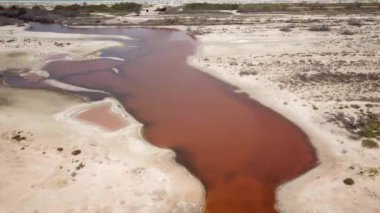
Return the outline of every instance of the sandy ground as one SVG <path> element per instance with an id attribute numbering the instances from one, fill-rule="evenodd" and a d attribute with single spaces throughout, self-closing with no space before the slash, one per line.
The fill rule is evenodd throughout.
<path id="1" fill-rule="evenodd" d="M 28 90 L 0 87 L 0 187 L 0 212 L 202 212 L 205 192 L 201 183 L 182 166 L 174 161 L 175 153 L 170 150 L 157 148 L 146 142 L 140 134 L 141 124 L 128 114 L 116 100 L 108 99 L 99 102 L 83 103 L 81 99 L 71 96 L 40 90 Z M 98 52 L 103 48 L 120 45 L 120 43 L 112 41 L 113 36 L 96 42 L 97 36 L 25 32 L 23 27 L 8 26 L 0 28 L 1 39 L 0 66 L 5 70 L 12 69 L 16 70 L 25 69 L 40 75 L 45 73 L 39 69 L 46 61 L 63 58 L 72 60 L 98 58 Z M 74 117 L 80 112 L 104 104 L 111 105 L 111 111 L 124 119 L 127 126 L 114 132 Z M 58 81 L 45 80 L 50 85 L 74 91 L 88 91 L 87 89 L 68 85 Z"/>
<path id="2" fill-rule="evenodd" d="M 91 35 L 69 34 L 56 33 L 36 32 L 29 32 L 24 30 L 28 27 L 21 26 L 19 27 L 11 26 L 2 26 L 0 29 L 0 43 L 1 47 L 0 58 L 0 70 L 11 69 L 25 69 L 38 72 L 43 65 L 49 60 L 60 59 L 64 58 L 73 60 L 78 59 L 83 60 L 97 58 L 101 49 L 104 49 L 109 47 L 122 46 L 122 43 L 110 39 L 114 38 L 121 39 L 129 39 L 128 37 L 122 36 L 103 36 Z"/>
<path id="3" fill-rule="evenodd" d="M 28 90 L 1 88 L 0 93 L 0 110 L 1 135 L 0 142 L 0 175 L 0 212 L 198 212 L 202 207 L 203 199 L 203 188 L 199 181 L 189 174 L 185 168 L 176 164 L 173 158 L 175 154 L 171 151 L 157 148 L 144 141 L 139 133 L 142 126 L 123 110 L 119 103 L 112 99 L 107 99 L 101 102 L 93 103 L 82 103 L 78 98 L 40 90 Z M 71 117 L 91 105 L 104 103 L 112 104 L 112 110 L 128 121 L 128 126 L 115 132 L 107 132 Z"/>
<path id="4" fill-rule="evenodd" d="M 189 31 L 196 33 L 201 45 L 196 56 L 189 59 L 190 64 L 222 80 L 238 87 L 240 91 L 248 94 L 254 99 L 275 110 L 299 126 L 309 135 L 311 142 L 316 149 L 319 160 L 319 166 L 300 177 L 281 186 L 277 192 L 277 207 L 280 212 L 334 212 L 338 213 L 357 212 L 380 212 L 380 187 L 379 180 L 380 148 L 364 148 L 361 141 L 366 139 L 355 134 L 355 122 L 369 113 L 380 113 L 380 38 L 380 16 L 303 16 L 281 15 L 261 16 L 257 15 L 257 24 L 234 26 L 199 26 L 189 27 Z M 331 30 L 324 32 L 308 31 L 311 26 L 319 26 L 323 24 L 329 25 Z M 342 181 L 348 178 L 353 179 L 353 185 L 348 185 Z M 290 27 L 290 32 L 279 31 L 283 27 Z M 363 26 L 354 26 L 352 18 Z M 353 129 L 349 129 L 345 123 L 353 124 Z M 380 137 L 372 140 L 379 145 Z M 345 30 L 353 35 L 343 35 Z"/>

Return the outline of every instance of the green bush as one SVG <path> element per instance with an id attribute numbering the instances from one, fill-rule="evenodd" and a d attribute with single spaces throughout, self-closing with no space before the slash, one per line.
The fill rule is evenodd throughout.
<path id="1" fill-rule="evenodd" d="M 140 12 L 142 6 L 141 4 L 126 2 L 124 3 L 117 3 L 110 6 L 104 4 L 94 5 L 96 4 L 92 4 L 86 5 L 88 4 L 82 5 L 77 4 L 69 5 L 57 5 L 54 9 L 54 11 L 60 11 L 58 10 L 69 11 L 76 11 L 97 12 Z"/>
<path id="2" fill-rule="evenodd" d="M 104 4 L 99 4 L 101 5 L 91 5 L 83 6 L 82 8 L 90 12 L 111 12 L 111 8 Z"/>
<path id="3" fill-rule="evenodd" d="M 366 139 L 362 141 L 362 146 L 366 148 L 372 149 L 376 148 L 380 148 L 379 147 L 378 143 L 372 140 Z"/>
<path id="4" fill-rule="evenodd" d="M 111 6 L 112 10 L 119 12 L 140 12 L 142 6 L 143 5 L 131 2 L 126 2 L 124 3 L 118 3 L 114 4 Z"/>
<path id="5" fill-rule="evenodd" d="M 55 6 L 53 10 L 56 11 L 61 10 L 72 11 L 76 11 L 80 10 L 82 6 L 81 6 L 78 4 L 74 4 L 70 5 L 59 5 Z"/>
<path id="6" fill-rule="evenodd" d="M 367 117 L 365 123 L 359 132 L 359 135 L 366 138 L 376 138 L 380 139 L 380 120 L 376 114 L 368 112 L 366 116 Z"/>

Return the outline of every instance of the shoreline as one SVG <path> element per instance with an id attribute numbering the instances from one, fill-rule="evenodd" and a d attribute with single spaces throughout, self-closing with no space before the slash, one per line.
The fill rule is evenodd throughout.
<path id="1" fill-rule="evenodd" d="M 210 75 L 238 88 L 238 92 L 244 92 L 256 101 L 280 114 L 301 129 L 309 138 L 312 145 L 315 149 L 319 160 L 317 166 L 298 177 L 279 186 L 276 191 L 277 202 L 276 207 L 279 212 L 322 212 L 326 211 L 343 212 L 359 211 L 364 212 L 375 212 L 380 210 L 380 205 L 375 205 L 380 188 L 373 183 L 378 175 L 370 175 L 365 171 L 372 170 L 377 174 L 379 159 L 374 156 L 378 153 L 377 149 L 367 151 L 366 148 L 358 147 L 358 139 L 352 139 L 349 133 L 343 128 L 333 123 L 326 121 L 326 116 L 309 100 L 294 92 L 282 88 L 275 79 L 280 78 L 285 68 L 279 67 L 280 72 L 267 74 L 270 78 L 264 75 L 263 71 L 254 68 L 247 68 L 247 64 L 252 63 L 260 67 L 275 61 L 282 50 L 286 53 L 299 52 L 304 49 L 294 45 L 310 42 L 301 40 L 294 42 L 284 34 L 282 35 L 270 28 L 268 23 L 267 28 L 259 28 L 252 30 L 244 26 L 204 26 L 203 30 L 210 33 L 201 34 L 197 36 L 200 45 L 194 56 L 188 59 L 188 64 Z M 354 186 L 346 186 L 343 180 L 352 177 L 356 181 Z M 278 53 L 270 45 L 278 45 Z M 355 102 L 361 106 L 369 102 Z M 264 38 L 268 31 L 270 38 Z M 313 33 L 307 33 L 306 39 Z M 248 46 L 239 46 L 239 42 Z M 378 104 L 373 110 L 379 110 Z M 370 156 L 364 157 L 367 152 Z M 243 70 L 238 74 L 237 70 Z M 271 47 L 262 48 L 266 45 Z M 267 61 L 259 58 L 264 57 Z M 327 101 L 324 105 L 329 106 Z M 312 90 L 307 94 L 312 94 Z M 275 69 L 271 67 L 267 69 Z"/>
<path id="2" fill-rule="evenodd" d="M 6 64 L 8 70 L 16 70 L 25 69 L 34 72 L 44 72 L 40 69 L 47 63 L 56 59 L 50 59 L 56 55 L 63 55 L 63 59 L 70 60 L 81 60 L 98 59 L 100 50 L 113 47 L 122 47 L 122 43 L 113 39 L 130 39 L 129 37 L 123 36 L 111 36 L 71 34 L 60 33 L 34 32 L 26 31 L 27 27 L 21 26 L 3 26 L 0 28 L 2 36 L 1 43 L 3 47 L 0 55 L 0 70 L 4 70 L 1 64 Z"/>
<path id="3" fill-rule="evenodd" d="M 296 186 L 301 184 L 302 179 L 313 179 L 315 176 L 320 174 L 322 169 L 323 170 L 327 168 L 320 168 L 323 167 L 331 160 L 336 160 L 330 149 L 323 144 L 319 143 L 322 141 L 325 143 L 330 140 L 329 135 L 319 136 L 320 132 L 318 127 L 312 125 L 310 121 L 306 119 L 303 119 L 296 115 L 296 112 L 282 107 L 281 103 L 278 99 L 265 97 L 268 95 L 273 94 L 278 91 L 259 93 L 261 92 L 256 92 L 257 88 L 252 89 L 247 83 L 249 82 L 243 82 L 237 79 L 231 79 L 231 76 L 225 76 L 212 70 L 199 65 L 195 60 L 196 56 L 194 56 L 188 60 L 188 64 L 222 81 L 240 89 L 239 93 L 242 92 L 246 93 L 251 99 L 274 111 L 282 116 L 296 126 L 307 135 L 309 142 L 313 148 L 317 156 L 318 161 L 316 162 L 315 167 L 301 175 L 280 185 L 276 190 L 277 203 L 276 208 L 278 208 L 279 212 L 289 212 L 285 209 L 278 206 L 278 201 L 289 200 L 285 202 L 291 202 L 288 196 L 296 193 L 297 192 L 290 193 L 282 192 L 290 183 L 294 183 Z M 265 89 L 257 89 L 262 91 Z"/>

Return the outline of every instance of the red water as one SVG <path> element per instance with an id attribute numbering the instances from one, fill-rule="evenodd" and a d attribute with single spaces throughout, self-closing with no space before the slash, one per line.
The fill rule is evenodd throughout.
<path id="1" fill-rule="evenodd" d="M 125 58 L 126 62 L 117 65 L 102 66 L 93 73 L 86 70 L 93 70 L 100 64 L 104 64 L 102 60 L 83 63 L 52 62 L 45 68 L 51 72 L 52 77 L 65 82 L 89 88 L 103 90 L 113 94 L 137 120 L 145 124 L 143 131 L 145 138 L 154 145 L 173 149 L 177 154 L 177 160 L 185 166 L 204 183 L 207 190 L 207 212 L 216 213 L 256 212 L 260 213 L 275 212 L 275 190 L 278 185 L 298 176 L 314 166 L 316 159 L 313 149 L 310 145 L 308 139 L 301 130 L 278 114 L 263 106 L 241 93 L 235 93 L 235 88 L 187 65 L 186 58 L 194 53 L 197 42 L 183 32 L 167 30 L 139 29 L 100 29 L 95 30 L 81 30 L 80 33 L 125 34 L 140 38 L 136 43 L 139 48 L 112 49 L 104 51 L 103 55 Z M 112 66 L 119 68 L 120 75 L 111 71 Z M 70 72 L 59 71 L 64 69 Z"/>
<path id="2" fill-rule="evenodd" d="M 87 121 L 94 124 L 98 125 L 103 128 L 110 131 L 114 131 L 118 130 L 127 126 L 127 121 L 119 115 L 111 111 L 111 105 L 109 104 L 105 104 L 97 106 L 96 106 L 79 113 L 76 117 L 76 118 Z"/>

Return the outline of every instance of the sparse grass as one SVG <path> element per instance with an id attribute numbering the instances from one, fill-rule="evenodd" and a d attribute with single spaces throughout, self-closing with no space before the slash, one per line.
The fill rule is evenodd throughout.
<path id="1" fill-rule="evenodd" d="M 191 28 L 187 28 L 187 29 L 186 31 L 192 35 L 202 35 L 210 33 L 210 32 L 199 27 L 193 29 Z"/>
<path id="2" fill-rule="evenodd" d="M 296 75 L 296 78 L 303 82 L 309 82 L 307 83 L 313 82 L 317 82 L 322 83 L 320 82 L 339 83 L 350 83 L 366 81 L 376 81 L 376 82 L 380 80 L 380 76 L 376 72 L 366 73 L 350 73 L 332 72 L 328 71 L 326 72 L 321 72 L 313 74 L 306 74 L 302 73 Z"/>
<path id="3" fill-rule="evenodd" d="M 368 148 L 370 149 L 379 148 L 379 147 L 378 143 L 374 141 L 369 139 L 365 139 L 364 141 L 363 139 L 361 146 L 362 144 L 362 147 Z"/>
<path id="4" fill-rule="evenodd" d="M 78 4 L 73 4 L 71 5 L 58 5 L 54 7 L 53 11 L 63 10 L 72 11 L 76 11 L 81 9 L 83 7 Z"/>
<path id="5" fill-rule="evenodd" d="M 258 73 L 254 71 L 242 71 L 238 74 L 241 76 L 242 76 L 257 75 Z"/>
<path id="6" fill-rule="evenodd" d="M 286 11 L 290 6 L 290 4 L 282 3 L 254 3 L 250 4 L 243 4 L 239 6 L 238 12 L 244 13 L 255 12 L 265 12 L 282 11 Z"/>
<path id="7" fill-rule="evenodd" d="M 140 12 L 142 5 L 140 4 L 128 2 L 124 2 L 122 3 L 117 3 L 110 6 L 104 4 L 94 5 L 91 4 L 87 5 L 71 4 L 73 5 L 57 5 L 54 9 L 53 11 L 58 11 L 62 10 L 67 11 L 75 11 L 96 12 Z"/>
<path id="8" fill-rule="evenodd" d="M 223 4 L 205 3 L 188 3 L 190 4 L 185 4 L 183 8 L 185 11 L 198 10 L 236 10 L 240 7 L 239 6 L 238 4 Z"/>
<path id="9" fill-rule="evenodd" d="M 331 12 L 336 11 L 347 11 L 362 10 L 360 11 L 367 10 L 377 11 L 380 7 L 380 3 L 251 3 L 249 4 L 243 4 L 239 5 L 238 12 L 246 13 L 253 12 L 274 12 L 289 11 L 293 12 L 314 11 L 327 11 Z"/>
<path id="10" fill-rule="evenodd" d="M 330 31 L 330 27 L 328 25 L 324 24 L 320 25 L 311 26 L 308 30 L 311 31 L 319 31 L 323 32 Z"/>
<path id="11" fill-rule="evenodd" d="M 166 25 L 174 25 L 179 24 L 181 23 L 179 18 L 177 17 L 173 17 L 175 18 L 166 18 L 163 20 L 163 24 Z"/>
<path id="12" fill-rule="evenodd" d="M 119 12 L 136 12 L 141 10 L 142 6 L 143 5 L 131 2 L 124 2 L 122 3 L 118 3 L 114 4 L 111 6 L 112 10 Z"/>
<path id="13" fill-rule="evenodd" d="M 110 12 L 111 10 L 111 8 L 104 4 L 100 4 L 98 5 L 94 5 L 82 6 L 82 9 L 86 10 L 90 12 Z"/>

